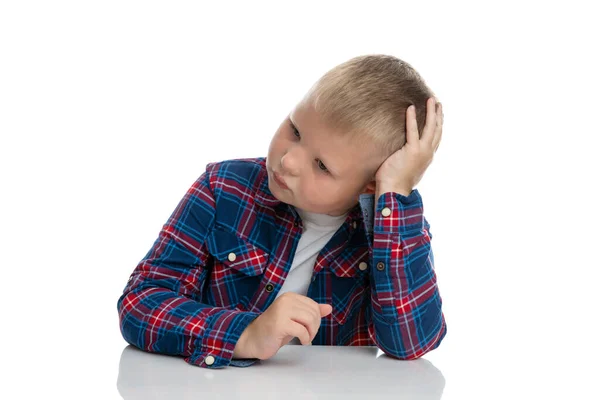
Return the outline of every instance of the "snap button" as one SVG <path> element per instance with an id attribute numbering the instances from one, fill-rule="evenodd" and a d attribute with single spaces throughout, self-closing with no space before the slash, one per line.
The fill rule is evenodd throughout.
<path id="1" fill-rule="evenodd" d="M 386 207 L 382 209 L 381 214 L 385 217 L 389 216 L 391 214 L 391 210 L 387 207 Z"/>
<path id="2" fill-rule="evenodd" d="M 383 271 L 385 268 L 385 264 L 382 262 L 377 263 L 377 266 L 376 266 L 379 271 Z"/>
<path id="3" fill-rule="evenodd" d="M 368 266 L 366 262 L 361 262 L 359 265 L 359 269 L 362 271 L 366 270 Z"/>
<path id="4" fill-rule="evenodd" d="M 268 292 L 272 292 L 274 288 L 275 287 L 271 284 L 267 284 L 266 287 L 266 291 Z"/>
<path id="5" fill-rule="evenodd" d="M 214 357 L 209 355 L 209 357 L 208 355 L 205 359 L 206 366 L 207 365 L 211 366 L 210 365 L 214 364 L 215 360 L 215 358 Z"/>
<path id="6" fill-rule="evenodd" d="M 232 262 L 235 261 L 236 257 L 236 255 L 232 252 L 233 253 L 229 253 L 228 258 L 228 260 Z"/>

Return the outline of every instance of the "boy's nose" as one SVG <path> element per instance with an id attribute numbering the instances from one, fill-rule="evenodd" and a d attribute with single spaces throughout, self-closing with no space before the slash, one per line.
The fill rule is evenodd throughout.
<path id="1" fill-rule="evenodd" d="M 280 161 L 282 170 L 281 175 L 295 176 L 299 174 L 299 168 L 298 157 L 288 151 L 282 156 Z"/>

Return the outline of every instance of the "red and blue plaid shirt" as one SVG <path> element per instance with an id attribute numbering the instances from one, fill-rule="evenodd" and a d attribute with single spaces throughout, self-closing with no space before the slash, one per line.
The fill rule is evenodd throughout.
<path id="1" fill-rule="evenodd" d="M 118 304 L 121 333 L 127 342 L 145 351 L 183 356 L 186 362 L 203 367 L 249 366 L 257 359 L 232 359 L 234 347 L 245 328 L 272 304 L 288 273 L 303 230 L 301 218 L 293 207 L 276 199 L 268 188 L 265 157 L 231 160 L 208 164 L 205 171 L 192 185 L 162 228 L 154 244 L 132 273 Z M 363 194 L 344 222 L 317 257 L 307 295 L 315 301 L 332 305 L 332 313 L 323 319 L 312 345 L 377 346 L 387 355 L 401 359 L 415 359 L 438 346 L 447 332 L 436 281 L 429 225 L 423 214 L 422 198 L 416 189 L 407 196 L 390 192 L 380 195 L 375 208 L 374 195 Z"/>

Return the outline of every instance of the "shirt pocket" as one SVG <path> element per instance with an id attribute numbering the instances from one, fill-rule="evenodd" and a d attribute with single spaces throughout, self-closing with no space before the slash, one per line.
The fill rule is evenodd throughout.
<path id="1" fill-rule="evenodd" d="M 251 307 L 251 300 L 259 288 L 269 261 L 269 253 L 252 243 L 242 238 L 235 232 L 214 228 L 207 238 L 206 245 L 212 257 L 212 265 L 210 271 L 210 277 L 207 283 L 207 303 L 217 306 L 245 311 L 249 311 Z"/>
<path id="2" fill-rule="evenodd" d="M 358 250 L 346 250 L 330 263 L 332 317 L 341 325 L 352 319 L 356 313 L 358 308 L 366 301 L 365 296 L 370 292 L 366 289 L 369 287 L 369 269 L 368 250 L 363 251 Z"/>
<path id="3" fill-rule="evenodd" d="M 264 274 L 269 258 L 269 253 L 259 248 L 259 247 L 240 237 L 235 232 L 231 232 L 215 228 L 207 238 L 207 246 L 209 251 L 215 260 L 213 268 L 213 279 L 223 278 L 222 274 L 227 274 L 238 273 L 245 276 L 256 276 Z"/>

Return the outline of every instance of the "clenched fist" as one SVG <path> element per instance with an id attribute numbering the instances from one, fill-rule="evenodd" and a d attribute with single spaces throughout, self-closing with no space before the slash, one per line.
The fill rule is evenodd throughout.
<path id="1" fill-rule="evenodd" d="M 280 348 L 290 342 L 294 337 L 298 337 L 302 345 L 310 345 L 317 333 L 321 323 L 321 319 L 332 312 L 331 305 L 318 303 L 308 297 L 291 292 L 286 292 L 277 298 L 266 311 L 249 324 L 240 337 L 234 350 L 233 358 L 256 358 L 264 360 L 274 356 Z"/>

